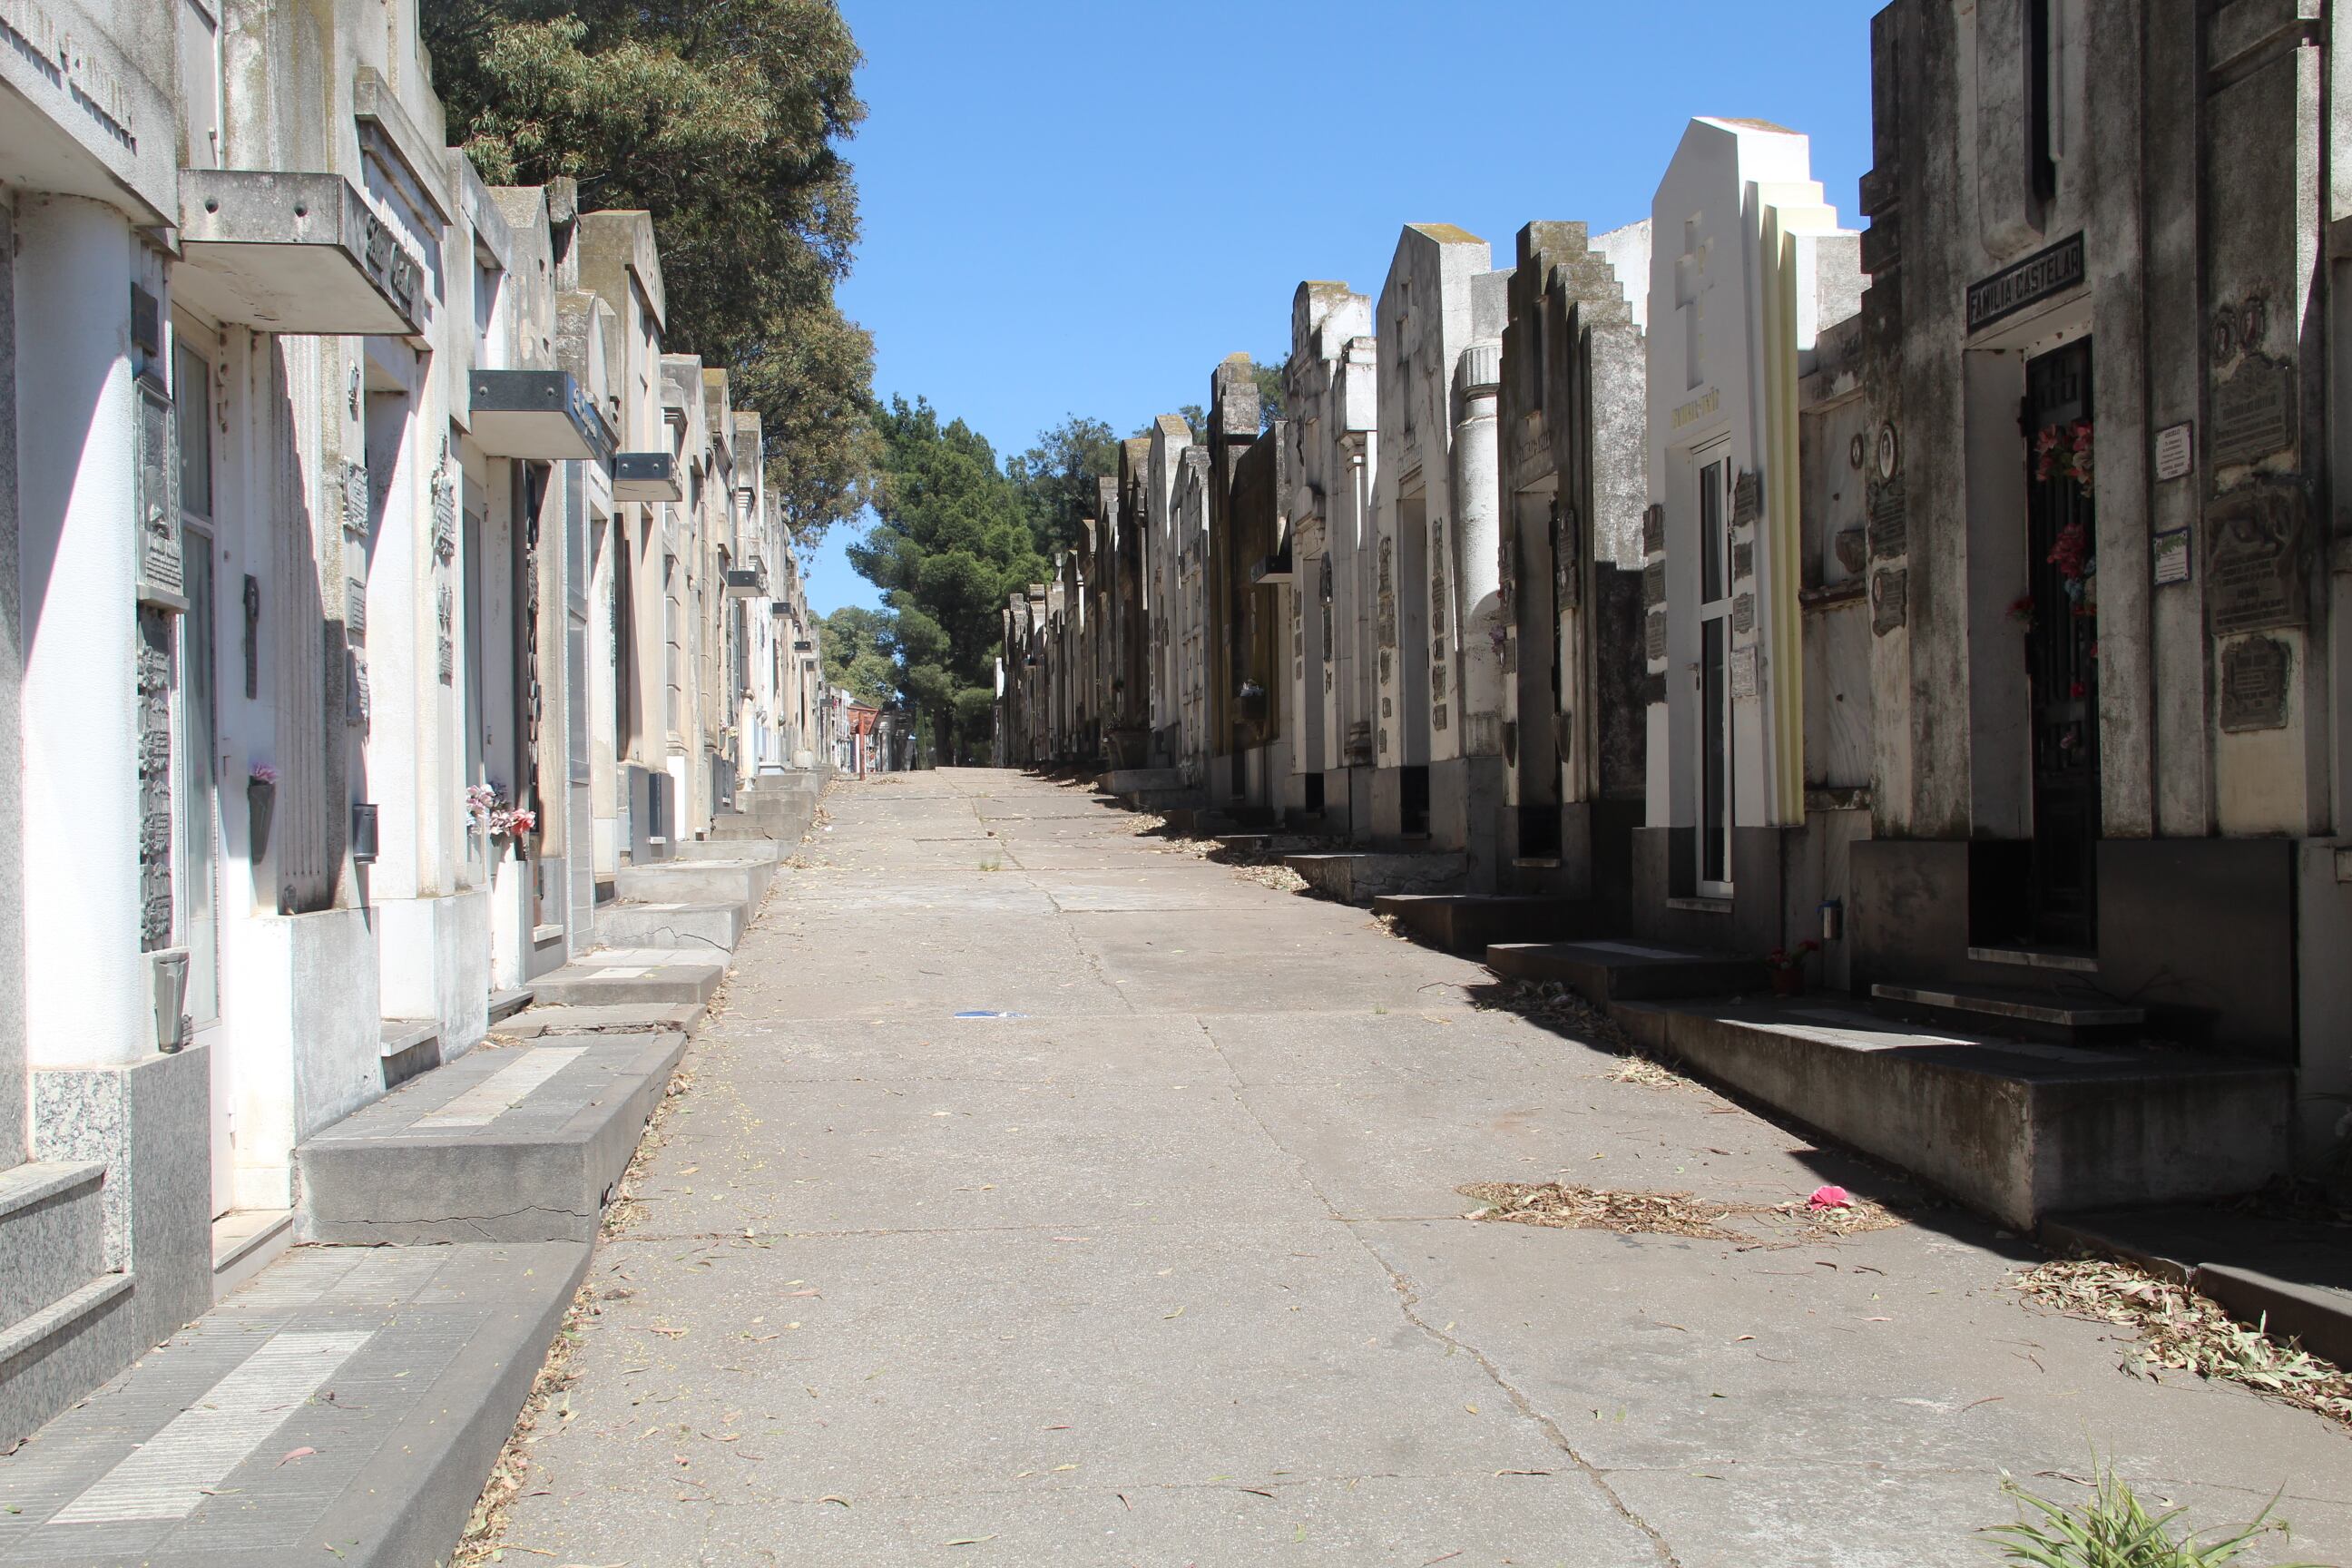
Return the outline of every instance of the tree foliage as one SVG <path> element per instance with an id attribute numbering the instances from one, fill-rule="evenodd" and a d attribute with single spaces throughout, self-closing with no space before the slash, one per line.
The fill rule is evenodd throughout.
<path id="1" fill-rule="evenodd" d="M 661 249 L 667 312 L 665 347 L 730 369 L 736 405 L 761 413 L 771 488 L 803 544 L 861 507 L 873 458 L 870 336 L 839 313 L 833 289 L 848 270 L 858 231 L 856 184 L 840 149 L 866 115 L 852 79 L 862 57 L 832 0 L 424 0 L 422 24 L 451 128 L 486 181 L 504 185 L 576 178 L 583 209 L 646 208 Z"/>
<path id="2" fill-rule="evenodd" d="M 927 400 L 896 397 L 874 417 L 881 460 L 872 501 L 878 521 L 847 553 L 855 569 L 883 589 L 890 615 L 885 642 L 897 660 L 899 692 L 924 716 L 943 761 L 977 755 L 987 735 L 994 696 L 993 665 L 1008 595 L 1043 579 L 1048 568 L 1030 528 L 1028 504 L 987 441 L 959 418 L 943 424 Z"/>
<path id="3" fill-rule="evenodd" d="M 1048 555 L 1077 545 L 1083 520 L 1095 517 L 1099 506 L 1097 480 L 1118 472 L 1119 443 L 1108 424 L 1072 413 L 1059 425 L 1040 433 L 1036 443 L 1024 453 L 1008 458 L 1004 468 L 1020 498 L 1022 508 L 1039 553 Z"/>
<path id="4" fill-rule="evenodd" d="M 896 631 L 892 618 L 887 612 L 860 605 L 843 605 L 823 619 L 820 643 L 827 682 L 857 701 L 877 708 L 887 706 L 898 696 L 898 668 L 894 655 Z"/>

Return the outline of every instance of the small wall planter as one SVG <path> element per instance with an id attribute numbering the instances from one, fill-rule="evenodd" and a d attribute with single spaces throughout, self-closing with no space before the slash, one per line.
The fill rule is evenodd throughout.
<path id="1" fill-rule="evenodd" d="M 274 816 L 276 784 L 274 781 L 256 778 L 248 780 L 247 792 L 250 856 L 252 861 L 258 866 L 267 854 Z"/>

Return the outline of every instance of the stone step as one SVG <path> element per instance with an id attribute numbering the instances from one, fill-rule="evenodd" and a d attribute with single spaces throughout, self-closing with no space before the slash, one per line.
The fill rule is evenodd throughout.
<path id="1" fill-rule="evenodd" d="M 102 1163 L 29 1162 L 0 1171 L 0 1450 L 115 1371 L 138 1351 L 129 1308 L 130 1275 L 107 1270 L 103 1194 L 109 1170 Z"/>
<path id="2" fill-rule="evenodd" d="M 293 1210 L 288 1209 L 235 1210 L 215 1218 L 212 1223 L 214 1300 L 221 1300 L 282 1255 L 292 1243 Z"/>
<path id="3" fill-rule="evenodd" d="M 1181 790 L 1185 786 L 1181 770 L 1174 768 L 1129 768 L 1109 770 L 1099 774 L 1096 787 L 1099 793 L 1118 795 L 1150 790 Z"/>
<path id="4" fill-rule="evenodd" d="M 1503 978 L 1562 983 L 1596 1005 L 1617 1000 L 1654 1000 L 1759 994 L 1769 988 L 1769 974 L 1761 959 L 1638 942 L 1611 940 L 1543 943 L 1501 943 L 1490 945 L 1485 956 L 1489 968 Z"/>
<path id="5" fill-rule="evenodd" d="M 97 1273 L 84 1279 L 37 1310 L 0 1327 L 0 1454 L 104 1381 L 145 1349 L 132 1311 L 136 1280 L 131 1270 Z M 0 1513 L 0 1561 L 16 1561 L 7 1556 L 6 1515 Z M 11 1493 L 23 1464 L 20 1457 L 10 1467 Z"/>
<path id="6" fill-rule="evenodd" d="M 1489 946 L 1501 942 L 1570 938 L 1587 934 L 1597 917 L 1591 907 L 1580 901 L 1539 896 L 1440 893 L 1380 895 L 1371 901 L 1376 913 L 1393 917 L 1419 937 L 1450 952 L 1482 955 Z"/>
<path id="7" fill-rule="evenodd" d="M 0 1561 L 20 1568 L 404 1568 L 448 1560 L 588 1264 L 589 1245 L 572 1242 L 395 1248 L 299 1247 L 124 1371 L 44 1427 L 7 1461 L 6 1509 L 0 1511 Z"/>
<path id="8" fill-rule="evenodd" d="M 613 947 L 673 948 L 727 954 L 738 944 L 749 919 L 744 905 L 726 902 L 688 902 L 656 903 L 617 902 L 598 908 L 593 918 L 596 942 Z"/>
<path id="9" fill-rule="evenodd" d="M 2099 997 L 2003 988 L 1879 983 L 1871 987 L 1873 1000 L 1889 1016 L 2007 1034 L 2063 1044 L 2133 1037 L 2146 1022 L 2145 1009 Z"/>
<path id="10" fill-rule="evenodd" d="M 686 1045 L 684 1034 L 639 1034 L 545 1041 L 510 1048 L 480 1047 L 413 1081 L 303 1142 L 295 1151 L 302 1198 L 297 1233 L 305 1241 L 371 1246 L 448 1242 L 593 1240 L 608 1192 L 622 1174 Z"/>
<path id="11" fill-rule="evenodd" d="M 2171 1205 L 2053 1215 L 2042 1219 L 2038 1238 L 2054 1251 L 2108 1255 L 2200 1291 L 2248 1325 L 2261 1323 L 2275 1339 L 2296 1338 L 2309 1352 L 2342 1366 L 2352 1365 L 2352 1226 L 2228 1206 Z"/>
<path id="12" fill-rule="evenodd" d="M 706 1005 L 725 975 L 725 954 L 689 953 L 674 948 L 643 948 L 593 952 L 537 979 L 534 985 L 542 1005 L 559 1006 L 667 1004 Z"/>
<path id="13" fill-rule="evenodd" d="M 783 847 L 772 838 L 754 837 L 737 839 L 711 839 L 682 841 L 673 846 L 672 865 L 706 861 L 731 861 L 776 863 L 784 854 Z"/>
<path id="14" fill-rule="evenodd" d="M 1616 1001 L 1607 1012 L 1634 1039 L 1719 1085 L 1793 1115 L 1834 1138 L 1899 1165 L 2006 1223 L 2030 1230 L 2044 1214 L 2140 1202 L 2178 1202 L 2253 1191 L 2278 1173 L 2288 1137 L 2292 1072 L 2250 1060 L 2125 1046 L 2102 1048 L 2023 1042 L 1894 1021 L 1859 1005 L 1812 997 L 1725 1004 L 1702 1001 Z"/>
<path id="15" fill-rule="evenodd" d="M 690 1037 L 699 1032 L 706 1010 L 701 1003 L 659 1003 L 656 1004 L 556 1005 L 534 1006 L 508 1022 L 499 1032 L 507 1038 L 523 1041 L 578 1036 L 635 1035 L 650 1032 L 684 1034 Z"/>
<path id="16" fill-rule="evenodd" d="M 1467 875 L 1467 857 L 1454 853 L 1338 852 L 1285 856 L 1284 864 L 1323 895 L 1345 902 L 1367 906 L 1381 895 L 1443 892 L 1458 888 Z"/>
<path id="17" fill-rule="evenodd" d="M 1175 787 L 1149 789 L 1125 792 L 1118 798 L 1128 808 L 1166 815 L 1182 809 L 1200 810 L 1206 805 L 1203 792 L 1193 788 Z"/>
<path id="18" fill-rule="evenodd" d="M 535 993 L 531 987 L 526 985 L 492 993 L 488 1004 L 488 1021 L 495 1025 L 531 1005 Z"/>
<path id="19" fill-rule="evenodd" d="M 730 902 L 756 908 L 776 868 L 774 861 L 740 858 L 667 862 L 654 865 L 620 867 L 615 882 L 617 895 L 622 900 L 644 902 Z"/>

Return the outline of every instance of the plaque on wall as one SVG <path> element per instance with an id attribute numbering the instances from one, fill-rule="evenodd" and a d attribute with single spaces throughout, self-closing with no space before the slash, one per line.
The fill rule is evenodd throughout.
<path id="1" fill-rule="evenodd" d="M 144 605 L 138 610 L 135 673 L 139 748 L 138 753 L 140 827 L 141 950 L 151 952 L 171 945 L 175 899 L 172 877 L 173 829 L 171 760 L 173 719 L 171 698 L 173 619 L 161 608 Z"/>
<path id="2" fill-rule="evenodd" d="M 370 508 L 368 471 L 362 463 L 347 462 L 342 465 L 341 496 L 342 526 L 346 533 L 355 538 L 363 538 L 368 530 Z"/>
<path id="3" fill-rule="evenodd" d="M 1752 593 L 1743 593 L 1736 597 L 1733 603 L 1731 616 L 1732 626 L 1735 634 L 1746 634 L 1754 630 L 1756 598 Z"/>
<path id="4" fill-rule="evenodd" d="M 454 593 L 449 584 L 443 582 L 437 587 L 436 626 L 438 679 L 442 683 L 450 684 L 454 681 L 455 657 L 454 643 Z"/>
<path id="5" fill-rule="evenodd" d="M 176 610 L 185 608 L 183 551 L 179 515 L 173 404 L 151 380 L 139 379 L 137 510 L 140 524 L 137 569 L 138 598 L 142 603 Z"/>
<path id="6" fill-rule="evenodd" d="M 1907 624 L 1907 569 L 1879 570 L 1872 578 L 1873 630 L 1875 635 L 1885 635 Z"/>
<path id="7" fill-rule="evenodd" d="M 1662 660 L 1666 657 L 1667 642 L 1666 616 L 1661 609 L 1646 615 L 1644 624 L 1644 652 L 1646 660 Z"/>
<path id="8" fill-rule="evenodd" d="M 1643 547 L 1645 554 L 1655 554 L 1663 552 L 1664 545 L 1664 510 L 1661 505 L 1652 504 L 1643 513 Z"/>
<path id="9" fill-rule="evenodd" d="M 344 664 L 344 722 L 349 726 L 365 727 L 371 716 L 371 692 L 365 655 L 361 649 L 346 649 Z"/>
<path id="10" fill-rule="evenodd" d="M 1730 661 L 1730 694 L 1733 701 L 1756 701 L 1759 696 L 1759 651 L 1753 646 L 1734 649 Z"/>
<path id="11" fill-rule="evenodd" d="M 2154 452 L 2155 477 L 2159 482 L 2185 478 L 2193 470 L 2194 436 L 2194 422 L 2184 422 L 2163 428 L 2157 437 Z"/>
<path id="12" fill-rule="evenodd" d="M 1759 475 L 1751 470 L 1743 470 L 1737 475 L 1734 484 L 1732 524 L 1737 527 L 1754 523 L 1760 515 L 1760 482 Z"/>
<path id="13" fill-rule="evenodd" d="M 1972 332 L 2083 283 L 2086 277 L 2084 236 L 2078 232 L 1967 288 L 1966 298 L 1966 331 Z"/>
<path id="14" fill-rule="evenodd" d="M 2252 464 L 2294 447 L 2296 401 L 2294 363 L 2249 353 L 2226 378 L 2216 382 L 2211 390 L 2210 458 L 2215 468 Z"/>
<path id="15" fill-rule="evenodd" d="M 2304 497 L 2292 484 L 2252 486 L 2212 502 L 2206 515 L 2207 551 L 2206 603 L 2209 633 L 2216 637 L 2249 631 L 2305 624 Z"/>
<path id="16" fill-rule="evenodd" d="M 2220 728 L 2228 733 L 2284 729 L 2287 720 L 2291 648 L 2277 638 L 2257 636 L 2231 646 L 2223 654 Z"/>
<path id="17" fill-rule="evenodd" d="M 1754 577 L 1754 545 L 1752 542 L 1735 542 L 1732 548 L 1732 574 L 1735 579 L 1746 579 Z"/>
<path id="18" fill-rule="evenodd" d="M 1664 561 L 1651 563 L 1643 568 L 1643 597 L 1645 607 L 1654 607 L 1663 604 L 1666 595 L 1666 566 Z"/>
<path id="19" fill-rule="evenodd" d="M 364 641 L 366 634 L 366 582 L 362 579 L 352 575 L 345 580 L 345 627 L 347 638 L 355 641 Z"/>
<path id="20" fill-rule="evenodd" d="M 2183 584 L 2191 580 L 2191 530 L 2185 527 L 2157 532 L 2152 539 L 2152 581 L 2158 585 Z"/>
<path id="21" fill-rule="evenodd" d="M 1907 507 L 1905 480 L 1899 477 L 1870 484 L 1867 498 L 1869 553 L 1874 560 L 1898 557 L 1907 553 Z"/>

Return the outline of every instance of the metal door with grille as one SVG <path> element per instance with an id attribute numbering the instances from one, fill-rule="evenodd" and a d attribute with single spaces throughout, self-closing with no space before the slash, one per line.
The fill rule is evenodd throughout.
<path id="1" fill-rule="evenodd" d="M 2031 700 L 2032 841 L 2030 880 L 2032 936 L 2036 942 L 2086 949 L 2095 945 L 2095 854 L 2100 824 L 2095 613 L 2090 569 L 2095 530 L 2090 472 L 2092 344 L 2084 339 L 2029 362 L 2023 421 L 2028 447 L 2030 622 L 2026 637 Z"/>

